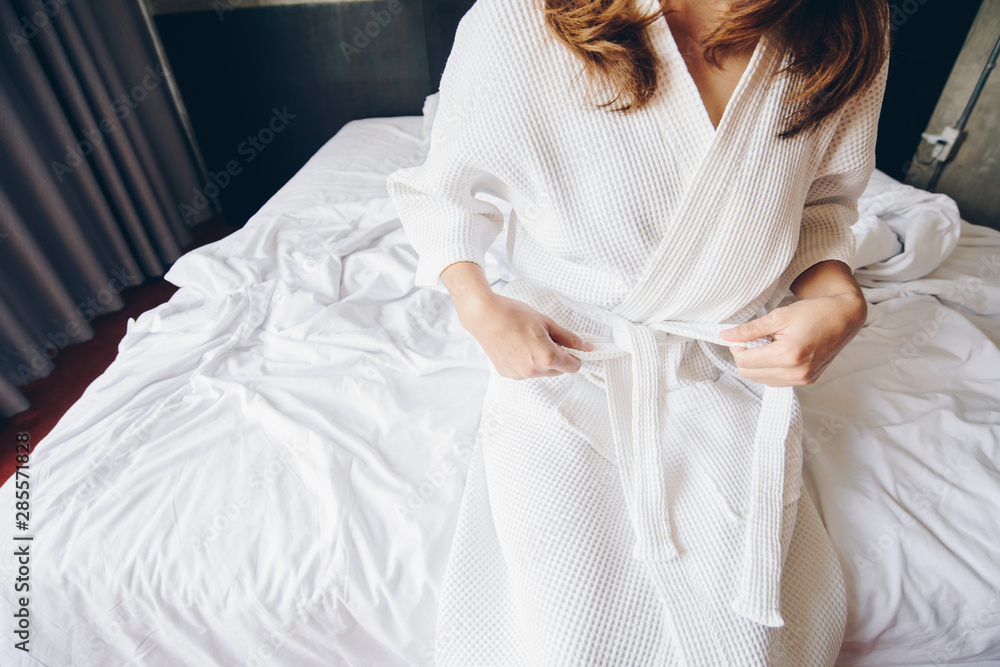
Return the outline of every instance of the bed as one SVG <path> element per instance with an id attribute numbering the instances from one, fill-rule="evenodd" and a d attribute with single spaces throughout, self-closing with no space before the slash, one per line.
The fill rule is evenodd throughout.
<path id="1" fill-rule="evenodd" d="M 7 620 L 0 650 L 1 664 L 96 667 L 209 665 L 392 666 L 433 665 L 435 612 L 490 363 L 474 339 L 461 327 L 446 293 L 412 287 L 416 261 L 384 186 L 388 173 L 423 162 L 436 99 L 430 96 L 421 116 L 365 119 L 346 124 L 238 233 L 182 256 L 165 277 L 181 288 L 168 302 L 131 321 L 116 360 L 29 455 L 30 525 L 26 532 L 14 528 L 15 477 L 0 488 L 7 541 L 0 563 L 0 612 Z M 1000 665 L 1000 450 L 1000 232 L 963 221 L 952 199 L 906 186 L 876 171 L 860 204 L 857 275 L 871 304 L 866 325 L 815 385 L 797 388 L 804 409 L 805 480 L 833 539 L 845 573 L 851 613 L 838 665 Z M 487 256 L 486 276 L 496 285 L 511 278 L 501 234 Z M 29 652 L 16 649 L 19 611 L 27 594 Z M 30 592 L 16 592 L 22 564 L 13 553 L 28 544 Z"/>

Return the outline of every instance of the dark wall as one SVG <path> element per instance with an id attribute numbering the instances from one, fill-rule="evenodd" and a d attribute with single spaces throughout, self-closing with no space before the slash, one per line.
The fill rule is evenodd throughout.
<path id="1" fill-rule="evenodd" d="M 154 19 L 209 170 L 215 174 L 223 211 L 230 224 L 241 225 L 347 122 L 358 118 L 420 114 L 424 97 L 436 90 L 452 41 L 456 25 L 473 0 L 394 0 L 352 2 L 243 9 L 223 12 L 205 11 L 158 15 Z M 191 193 L 192 207 L 199 193 Z"/>
<path id="2" fill-rule="evenodd" d="M 162 14 L 155 19 L 209 170 L 218 175 L 219 199 L 229 223 L 241 226 L 318 148 L 350 120 L 367 117 L 420 114 L 423 98 L 436 90 L 459 20 L 475 0 L 363 0 L 356 2 Z M 980 0 L 892 0 L 894 45 L 879 131 L 877 166 L 901 181 L 979 6 Z M 267 144 L 269 124 L 284 125 L 273 110 L 294 116 Z M 225 174 L 227 163 L 239 174 Z"/>
<path id="3" fill-rule="evenodd" d="M 877 167 L 894 178 L 903 180 L 913 155 L 919 143 L 978 10 L 982 0 L 892 0 L 890 4 L 894 29 L 894 41 L 879 130 L 876 157 Z"/>
<path id="4" fill-rule="evenodd" d="M 452 47 L 455 33 L 459 22 L 462 17 L 474 3 L 474 0 L 426 0 L 424 4 L 425 30 L 427 46 L 429 74 L 432 85 L 431 93 L 437 90 L 443 70 Z"/>

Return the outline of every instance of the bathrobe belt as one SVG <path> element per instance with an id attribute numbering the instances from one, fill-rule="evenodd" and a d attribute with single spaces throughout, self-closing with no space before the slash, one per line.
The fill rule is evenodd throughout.
<path id="1" fill-rule="evenodd" d="M 589 338 L 596 348 L 590 352 L 571 351 L 582 360 L 604 360 L 605 382 L 617 461 L 630 518 L 637 538 L 632 552 L 636 559 L 662 561 L 679 555 L 671 535 L 668 502 L 661 448 L 683 443 L 660 443 L 659 408 L 662 358 L 660 346 L 697 339 L 710 359 L 724 372 L 731 373 L 708 343 L 730 346 L 754 347 L 768 343 L 763 338 L 741 344 L 724 340 L 718 332 L 732 325 L 674 321 L 637 323 L 599 306 L 578 302 L 560 294 L 560 299 L 580 314 L 612 327 L 613 340 Z M 745 523 L 744 545 L 738 593 L 730 606 L 740 615 L 764 626 L 779 627 L 785 625 L 780 613 L 781 541 L 786 444 L 792 416 L 794 396 L 792 387 L 765 387 L 753 444 L 750 501 Z M 625 355 L 631 358 L 631 387 L 625 374 Z M 631 425 L 625 417 L 631 411 Z"/>

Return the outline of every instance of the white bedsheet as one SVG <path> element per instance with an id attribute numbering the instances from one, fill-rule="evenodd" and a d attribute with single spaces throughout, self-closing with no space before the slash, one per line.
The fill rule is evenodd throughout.
<path id="1" fill-rule="evenodd" d="M 30 655 L 13 648 L 16 564 L 9 546 L 0 560 L 0 612 L 8 621 L 0 645 L 0 664 L 104 667 L 204 665 L 431 665 L 436 604 L 487 377 L 488 361 L 474 339 L 461 328 L 446 294 L 411 288 L 415 260 L 384 187 L 387 173 L 424 159 L 423 122 L 419 116 L 348 123 L 239 233 L 182 257 L 166 277 L 182 288 L 169 302 L 140 316 L 121 343 L 119 356 L 31 455 Z M 1000 234 L 962 221 L 949 199 L 907 188 L 877 172 L 862 203 L 858 253 L 870 266 L 857 274 L 873 303 L 867 325 L 814 386 L 803 388 L 807 485 L 827 523 L 845 569 L 851 614 L 840 665 L 1000 664 L 1000 527 L 1000 456 Z M 509 279 L 501 235 L 488 256 L 491 281 Z M 14 484 L 0 488 L 2 507 L 14 508 Z M 13 509 L 2 538 L 13 537 Z"/>

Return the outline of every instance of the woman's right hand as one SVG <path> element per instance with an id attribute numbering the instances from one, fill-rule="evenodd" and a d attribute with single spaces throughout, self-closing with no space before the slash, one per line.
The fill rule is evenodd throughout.
<path id="1" fill-rule="evenodd" d="M 592 345 L 524 302 L 493 293 L 480 267 L 472 262 L 458 262 L 447 267 L 440 276 L 451 294 L 462 326 L 476 338 L 500 375 L 516 380 L 578 372 L 583 362 L 559 346 L 585 351 L 593 349 Z"/>

